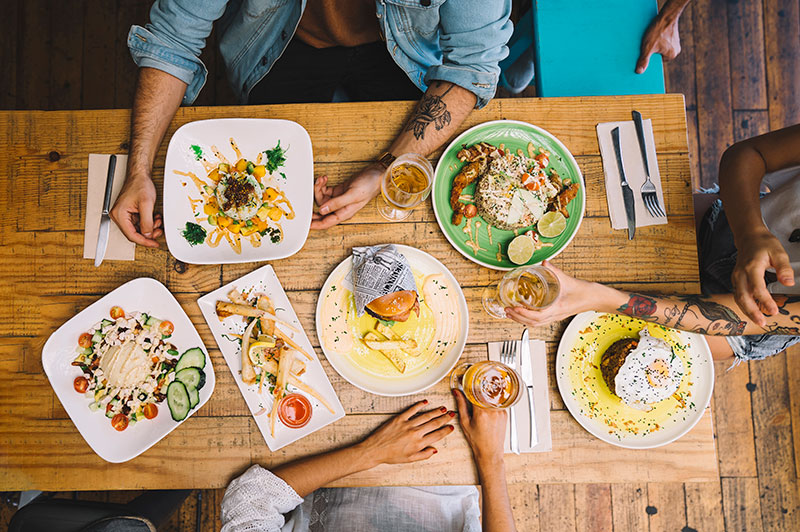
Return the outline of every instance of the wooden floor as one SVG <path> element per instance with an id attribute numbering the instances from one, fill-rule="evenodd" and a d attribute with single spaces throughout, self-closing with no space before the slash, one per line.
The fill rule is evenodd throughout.
<path id="1" fill-rule="evenodd" d="M 757 363 L 745 364 L 727 372 L 727 364 L 718 363 L 713 405 L 721 482 L 700 484 L 649 484 L 514 485 L 510 489 L 519 528 L 523 532 L 598 531 L 800 531 L 800 493 L 797 486 L 800 469 L 800 349 Z M 695 188 L 715 185 L 719 156 L 733 141 L 800 122 L 800 0 L 694 0 L 681 20 L 682 55 L 666 67 L 668 91 L 685 93 Z M 136 71 L 125 44 L 129 25 L 146 23 L 150 0 L 88 0 L 79 3 L 48 0 L 5 0 L 0 21 L 0 61 L 4 77 L 0 89 L 0 109 L 78 109 L 130 107 Z M 222 489 L 194 492 L 163 530 L 218 530 Z M 196 105 L 234 104 L 212 36 L 203 57 L 211 76 Z M 123 503 L 137 494 L 83 492 L 58 496 Z M 0 527 L 7 525 L 14 508 L 0 501 Z"/>

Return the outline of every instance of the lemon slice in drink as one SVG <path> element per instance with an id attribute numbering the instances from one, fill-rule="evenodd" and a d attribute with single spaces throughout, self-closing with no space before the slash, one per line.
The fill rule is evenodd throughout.
<path id="1" fill-rule="evenodd" d="M 516 237 L 508 244 L 507 254 L 511 262 L 518 265 L 522 265 L 530 261 L 535 250 L 535 242 L 530 236 L 523 234 Z"/>
<path id="2" fill-rule="evenodd" d="M 559 212 L 546 212 L 538 222 L 537 227 L 538 231 L 543 237 L 552 238 L 559 236 L 566 229 L 567 221 L 563 214 Z"/>

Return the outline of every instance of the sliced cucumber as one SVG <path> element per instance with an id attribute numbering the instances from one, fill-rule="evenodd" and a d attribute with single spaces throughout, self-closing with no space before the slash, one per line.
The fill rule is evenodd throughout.
<path id="1" fill-rule="evenodd" d="M 200 400 L 199 395 L 199 391 L 195 388 L 190 386 L 186 386 L 187 392 L 189 396 L 190 402 L 190 407 L 195 408 L 199 404 Z"/>
<path id="2" fill-rule="evenodd" d="M 191 408 L 191 402 L 189 394 L 185 385 L 179 381 L 174 381 L 167 387 L 167 403 L 173 420 L 178 421 L 184 420 L 187 416 Z"/>
<path id="3" fill-rule="evenodd" d="M 99 332 L 95 332 L 92 337 L 92 341 L 93 343 L 97 343 L 101 341 L 104 337 L 104 335 L 98 331 Z"/>
<path id="4" fill-rule="evenodd" d="M 145 322 L 144 323 L 145 325 L 151 328 L 156 327 L 163 321 L 151 316 L 148 316 Z"/>
<path id="5" fill-rule="evenodd" d="M 101 322 L 101 328 L 104 328 L 113 324 L 114 322 L 110 320 L 106 319 L 103 319 Z"/>
<path id="6" fill-rule="evenodd" d="M 195 367 L 188 367 L 176 372 L 175 379 L 183 383 L 188 387 L 191 387 L 200 390 L 204 386 L 206 378 L 204 372 Z"/>
<path id="7" fill-rule="evenodd" d="M 192 367 L 202 369 L 205 367 L 206 361 L 206 356 L 202 349 L 195 347 L 187 350 L 182 354 L 174 370 L 177 372 L 185 368 Z"/>
<path id="8" fill-rule="evenodd" d="M 84 348 L 83 353 L 81 353 L 85 356 L 89 356 L 92 355 L 93 351 L 91 347 L 87 348 Z"/>
<path id="9" fill-rule="evenodd" d="M 93 402 L 88 405 L 90 410 L 93 412 L 97 411 L 100 407 L 101 406 L 100 404 L 96 402 Z"/>

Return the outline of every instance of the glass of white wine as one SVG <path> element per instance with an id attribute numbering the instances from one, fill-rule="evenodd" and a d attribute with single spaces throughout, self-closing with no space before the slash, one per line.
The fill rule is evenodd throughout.
<path id="1" fill-rule="evenodd" d="M 399 156 L 389 167 L 384 175 L 381 185 L 382 200 L 378 206 L 379 213 L 386 219 L 390 221 L 402 221 L 410 215 L 413 208 L 422 203 L 429 196 L 433 180 L 433 169 L 429 161 L 421 155 L 410 153 Z"/>
<path id="2" fill-rule="evenodd" d="M 560 289 L 560 284 L 554 273 L 546 267 L 541 265 L 528 265 L 507 272 L 498 283 L 485 287 L 482 294 L 482 302 L 485 311 L 493 317 L 502 319 L 506 317 L 505 308 L 520 306 L 532 310 L 537 310 L 545 308 L 552 304 L 558 296 Z"/>

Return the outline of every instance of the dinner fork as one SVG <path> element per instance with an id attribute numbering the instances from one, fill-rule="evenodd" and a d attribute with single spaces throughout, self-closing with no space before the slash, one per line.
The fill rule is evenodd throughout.
<path id="1" fill-rule="evenodd" d="M 517 342 L 513 341 L 504 341 L 502 344 L 500 354 L 500 359 L 501 363 L 508 365 L 516 370 L 517 346 Z M 509 419 L 510 427 L 510 450 L 516 454 L 520 454 L 515 414 L 514 407 L 509 408 L 510 415 Z"/>
<path id="2" fill-rule="evenodd" d="M 646 181 L 642 186 L 640 191 L 643 202 L 650 215 L 654 217 L 665 217 L 666 215 L 658 199 L 655 186 L 651 180 L 648 161 L 643 125 L 641 113 L 634 110 L 632 114 L 636 129 L 645 170 L 646 176 Z"/>

